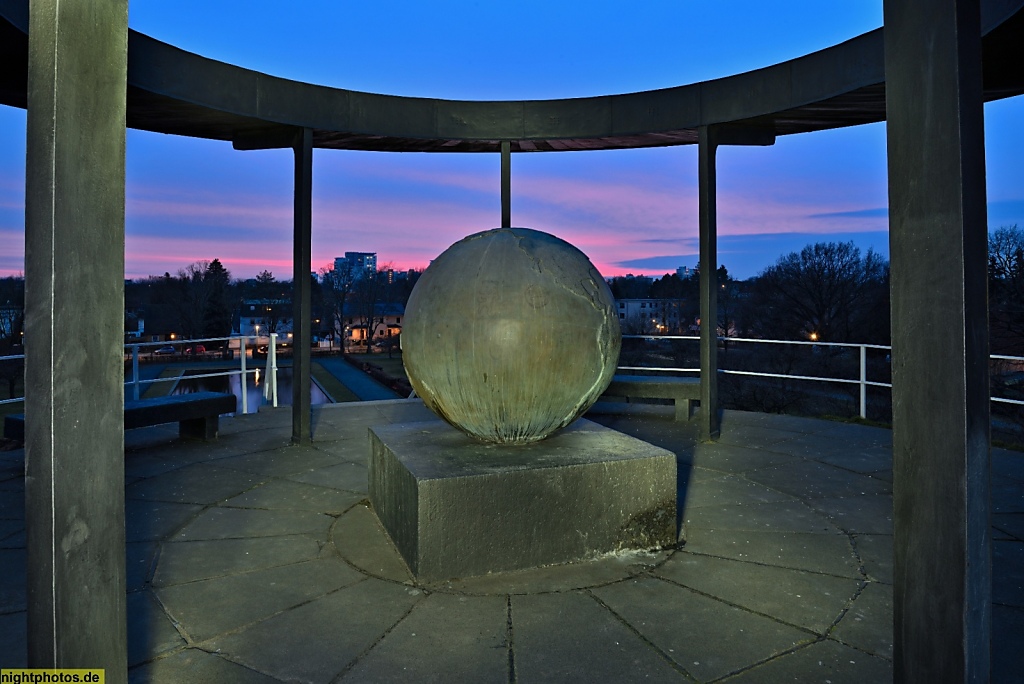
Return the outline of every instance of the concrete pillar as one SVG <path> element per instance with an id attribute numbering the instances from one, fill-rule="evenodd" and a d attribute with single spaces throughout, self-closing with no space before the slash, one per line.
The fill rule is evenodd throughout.
<path id="1" fill-rule="evenodd" d="M 988 682 L 991 621 L 991 575 L 987 281 L 987 235 L 979 1 L 959 0 L 888 0 L 884 3 L 892 308 L 894 559 L 894 673 L 896 682 Z"/>
<path id="2" fill-rule="evenodd" d="M 311 310 L 311 214 L 312 192 L 312 129 L 304 128 L 297 133 L 294 148 L 295 173 L 294 182 L 293 313 L 293 354 L 292 443 L 307 444 L 311 441 L 311 380 L 310 376 Z"/>
<path id="3" fill-rule="evenodd" d="M 716 155 L 718 143 L 717 129 L 702 125 L 699 129 L 698 157 L 699 171 L 699 247 L 700 307 L 700 361 L 701 393 L 699 419 L 700 423 L 700 438 L 705 441 L 717 438 L 720 432 L 717 383 L 717 248 L 716 189 Z"/>
<path id="4" fill-rule="evenodd" d="M 501 227 L 506 228 L 511 227 L 511 211 L 510 207 L 511 185 L 510 179 L 511 175 L 510 163 L 511 151 L 510 141 L 501 141 Z"/>
<path id="5" fill-rule="evenodd" d="M 127 680 L 123 440 L 123 356 L 124 200 L 127 39 L 127 0 L 100 2 L 62 2 L 39 0 L 30 3 L 26 189 L 26 483 L 28 663 L 31 668 L 105 668 L 107 683 Z"/>

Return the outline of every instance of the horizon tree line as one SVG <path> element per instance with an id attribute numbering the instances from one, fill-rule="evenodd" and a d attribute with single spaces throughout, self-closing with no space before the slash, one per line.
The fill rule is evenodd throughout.
<path id="1" fill-rule="evenodd" d="M 717 270 L 720 335 L 790 339 L 887 344 L 890 338 L 888 260 L 869 248 L 865 254 L 852 242 L 813 242 L 798 252 L 786 253 L 752 279 L 735 280 L 724 265 Z M 225 337 L 231 333 L 234 313 L 246 299 L 278 303 L 261 322 L 261 327 L 272 333 L 293 293 L 291 280 L 277 280 L 269 270 L 262 270 L 254 279 L 234 279 L 218 258 L 193 262 L 176 272 L 125 282 L 126 328 L 134 311 L 145 310 L 147 329 L 171 328 L 186 338 Z M 383 321 L 382 302 L 406 303 L 414 281 L 389 279 L 390 264 L 368 274 L 338 273 L 329 264 L 311 278 L 314 317 L 320 320 L 319 334 L 357 324 L 371 330 Z M 1024 230 L 1014 225 L 998 228 L 989 235 L 989 269 L 990 345 L 993 353 L 1024 355 Z M 663 332 L 684 335 L 699 316 L 699 272 L 695 270 L 685 277 L 672 272 L 656 279 L 619 276 L 608 280 L 615 299 L 655 299 L 679 302 L 681 327 Z M 0 277 L 0 355 L 20 344 L 24 323 L 24 277 Z M 633 334 L 652 334 L 648 319 L 626 322 L 622 331 Z"/>

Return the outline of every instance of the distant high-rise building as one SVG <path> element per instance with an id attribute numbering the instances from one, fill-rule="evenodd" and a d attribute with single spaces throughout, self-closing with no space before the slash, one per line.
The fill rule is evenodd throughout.
<path id="1" fill-rule="evenodd" d="M 377 269 L 377 253 L 351 252 L 345 252 L 344 257 L 335 258 L 334 264 L 334 268 L 337 273 L 349 272 L 353 279 L 357 279 L 366 273 L 375 273 Z"/>
<path id="2" fill-rule="evenodd" d="M 345 257 L 354 272 L 362 273 L 367 272 L 374 273 L 377 269 L 377 253 L 349 252 L 345 252 Z"/>

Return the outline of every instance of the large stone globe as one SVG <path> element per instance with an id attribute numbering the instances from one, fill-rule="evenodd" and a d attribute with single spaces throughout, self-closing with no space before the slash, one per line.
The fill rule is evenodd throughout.
<path id="1" fill-rule="evenodd" d="M 401 339 L 405 367 L 414 390 L 433 411 L 450 424 L 480 441 L 506 444 L 529 443 L 541 440 L 575 420 L 598 399 L 612 379 L 622 342 L 610 288 L 585 255 L 573 246 L 550 234 L 523 228 L 502 228 L 474 234 L 449 247 L 423 272 L 408 301 Z"/>

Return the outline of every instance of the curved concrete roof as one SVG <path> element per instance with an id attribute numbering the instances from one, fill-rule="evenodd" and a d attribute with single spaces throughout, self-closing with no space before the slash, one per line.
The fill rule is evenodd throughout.
<path id="1" fill-rule="evenodd" d="M 314 147 L 386 151 L 498 151 L 501 140 L 510 140 L 513 152 L 632 148 L 696 143 L 698 125 L 736 124 L 745 131 L 745 142 L 770 143 L 775 136 L 875 122 L 885 119 L 883 29 L 877 29 L 832 47 L 779 64 L 725 78 L 645 92 L 574 99 L 517 101 L 461 101 L 381 95 L 315 85 L 276 77 L 195 55 L 134 31 L 129 32 L 127 119 L 129 127 L 157 132 L 231 141 L 240 148 L 285 146 L 294 127 L 313 128 Z M 986 101 L 1024 93 L 1024 0 L 984 0 L 983 4 L 984 90 Z M 0 0 L 0 103 L 24 108 L 26 99 L 28 0 Z"/>

